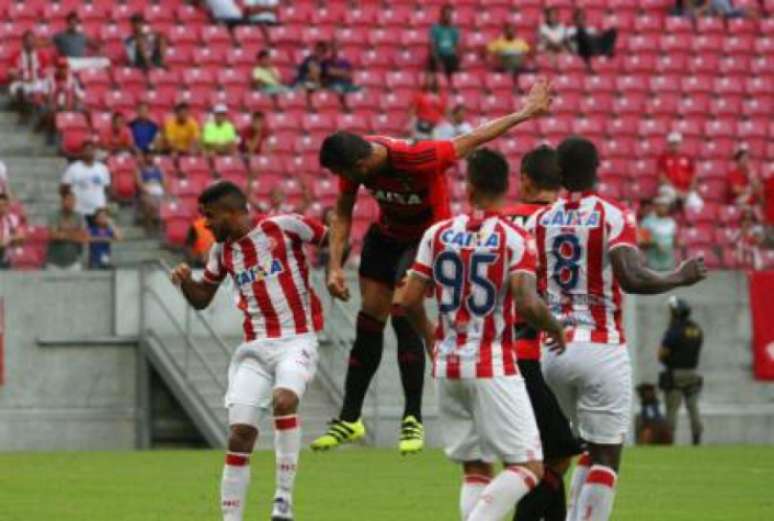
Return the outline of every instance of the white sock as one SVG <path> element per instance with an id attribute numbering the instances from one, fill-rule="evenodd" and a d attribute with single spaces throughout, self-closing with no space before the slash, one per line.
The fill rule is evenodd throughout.
<path id="1" fill-rule="evenodd" d="M 227 452 L 222 478 L 221 489 L 221 508 L 223 515 L 223 521 L 242 521 L 245 501 L 248 487 L 250 482 L 250 473 L 249 454 L 237 453 Z"/>
<path id="2" fill-rule="evenodd" d="M 276 481 L 276 497 L 282 497 L 291 501 L 301 446 L 301 431 L 299 418 L 296 414 L 274 418 L 275 428 Z"/>
<path id="3" fill-rule="evenodd" d="M 567 513 L 566 521 L 579 521 L 576 511 L 579 496 L 586 479 L 591 464 L 591 460 L 588 453 L 583 453 L 578 459 L 572 475 L 570 489 L 568 498 Z"/>
<path id="4" fill-rule="evenodd" d="M 506 468 L 482 491 L 476 504 L 467 521 L 500 521 L 524 495 L 534 488 L 538 481 L 534 474 L 524 467 L 514 465 Z"/>
<path id="5" fill-rule="evenodd" d="M 579 496 L 577 509 L 580 517 L 577 521 L 608 521 L 612 511 L 615 494 L 615 487 L 617 476 L 614 470 L 608 467 L 601 465 L 593 465 L 590 469 L 584 485 Z"/>
<path id="6" fill-rule="evenodd" d="M 467 520 L 482 492 L 485 488 L 492 480 L 490 476 L 475 474 L 465 474 L 460 494 L 460 511 L 462 521 Z"/>

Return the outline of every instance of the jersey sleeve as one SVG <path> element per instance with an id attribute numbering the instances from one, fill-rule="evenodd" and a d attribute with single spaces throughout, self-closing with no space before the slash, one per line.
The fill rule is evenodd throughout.
<path id="1" fill-rule="evenodd" d="M 318 245 L 322 243 L 327 234 L 327 229 L 322 223 L 315 219 L 297 214 L 289 214 L 275 217 L 271 219 L 283 230 L 297 237 L 303 242 Z"/>
<path id="2" fill-rule="evenodd" d="M 537 254 L 535 240 L 528 232 L 514 232 L 508 234 L 508 253 L 509 257 L 508 264 L 508 270 L 509 274 L 514 274 L 518 272 L 535 273 L 537 268 Z"/>
<path id="3" fill-rule="evenodd" d="M 208 255 L 208 259 L 203 276 L 202 281 L 214 285 L 218 285 L 222 282 L 226 275 L 226 270 L 223 264 L 222 257 L 222 245 L 217 243 L 211 247 Z"/>
<path id="4" fill-rule="evenodd" d="M 346 194 L 350 194 L 355 195 L 359 188 L 359 184 L 348 179 L 343 176 L 339 176 L 339 193 Z"/>
<path id="5" fill-rule="evenodd" d="M 428 280 L 432 279 L 433 247 L 433 239 L 436 230 L 436 226 L 432 226 L 425 233 L 419 245 L 414 262 L 409 272 L 424 279 Z"/>
<path id="6" fill-rule="evenodd" d="M 620 209 L 608 218 L 607 224 L 610 230 L 608 242 L 608 250 L 621 246 L 637 247 L 637 223 L 635 214 L 628 209 Z"/>
<path id="7" fill-rule="evenodd" d="M 456 162 L 457 158 L 456 150 L 451 140 L 440 140 L 438 141 L 433 141 L 436 153 L 437 169 L 440 174 Z"/>

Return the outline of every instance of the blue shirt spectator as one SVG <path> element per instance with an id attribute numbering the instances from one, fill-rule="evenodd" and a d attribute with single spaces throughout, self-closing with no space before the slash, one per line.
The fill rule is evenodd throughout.
<path id="1" fill-rule="evenodd" d="M 143 152 L 150 152 L 153 148 L 154 142 L 159 131 L 159 127 L 149 116 L 148 106 L 144 103 L 140 103 L 138 107 L 137 116 L 129 125 L 136 148 Z"/>

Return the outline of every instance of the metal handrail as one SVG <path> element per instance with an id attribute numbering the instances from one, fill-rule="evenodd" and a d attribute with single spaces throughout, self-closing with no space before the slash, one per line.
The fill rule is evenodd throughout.
<path id="1" fill-rule="evenodd" d="M 170 322 L 183 338 L 190 350 L 195 354 L 209 374 L 220 388 L 225 390 L 225 386 L 221 383 L 216 371 L 210 365 L 206 358 L 200 353 L 191 339 L 191 337 L 178 322 L 176 318 L 164 303 L 163 300 L 154 289 L 144 286 L 143 292 L 151 295 L 168 318 Z M 147 331 L 152 332 L 162 346 L 163 344 L 158 337 L 151 329 Z M 187 370 L 182 370 L 183 374 L 188 378 Z"/>

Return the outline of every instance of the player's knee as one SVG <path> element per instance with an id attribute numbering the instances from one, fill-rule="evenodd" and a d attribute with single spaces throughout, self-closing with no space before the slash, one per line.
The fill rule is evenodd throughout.
<path id="1" fill-rule="evenodd" d="M 253 449 L 258 433 L 257 429 L 253 426 L 241 424 L 230 425 L 228 444 L 228 450 L 233 452 L 246 453 L 251 453 Z"/>
<path id="2" fill-rule="evenodd" d="M 542 461 L 530 461 L 522 465 L 533 474 L 538 481 L 542 480 L 544 473 L 544 466 Z"/>
<path id="3" fill-rule="evenodd" d="M 275 416 L 285 416 L 297 413 L 299 402 L 298 396 L 293 391 L 286 389 L 276 389 L 273 394 L 273 407 Z"/>
<path id="4" fill-rule="evenodd" d="M 493 474 L 493 468 L 491 464 L 481 461 L 469 461 L 463 463 L 463 471 L 464 475 L 473 475 L 486 476 L 491 477 Z"/>
<path id="5" fill-rule="evenodd" d="M 548 461 L 550 460 L 545 461 L 544 466 L 551 469 L 555 474 L 562 476 L 567 472 L 571 464 L 571 458 L 558 458 Z"/>

